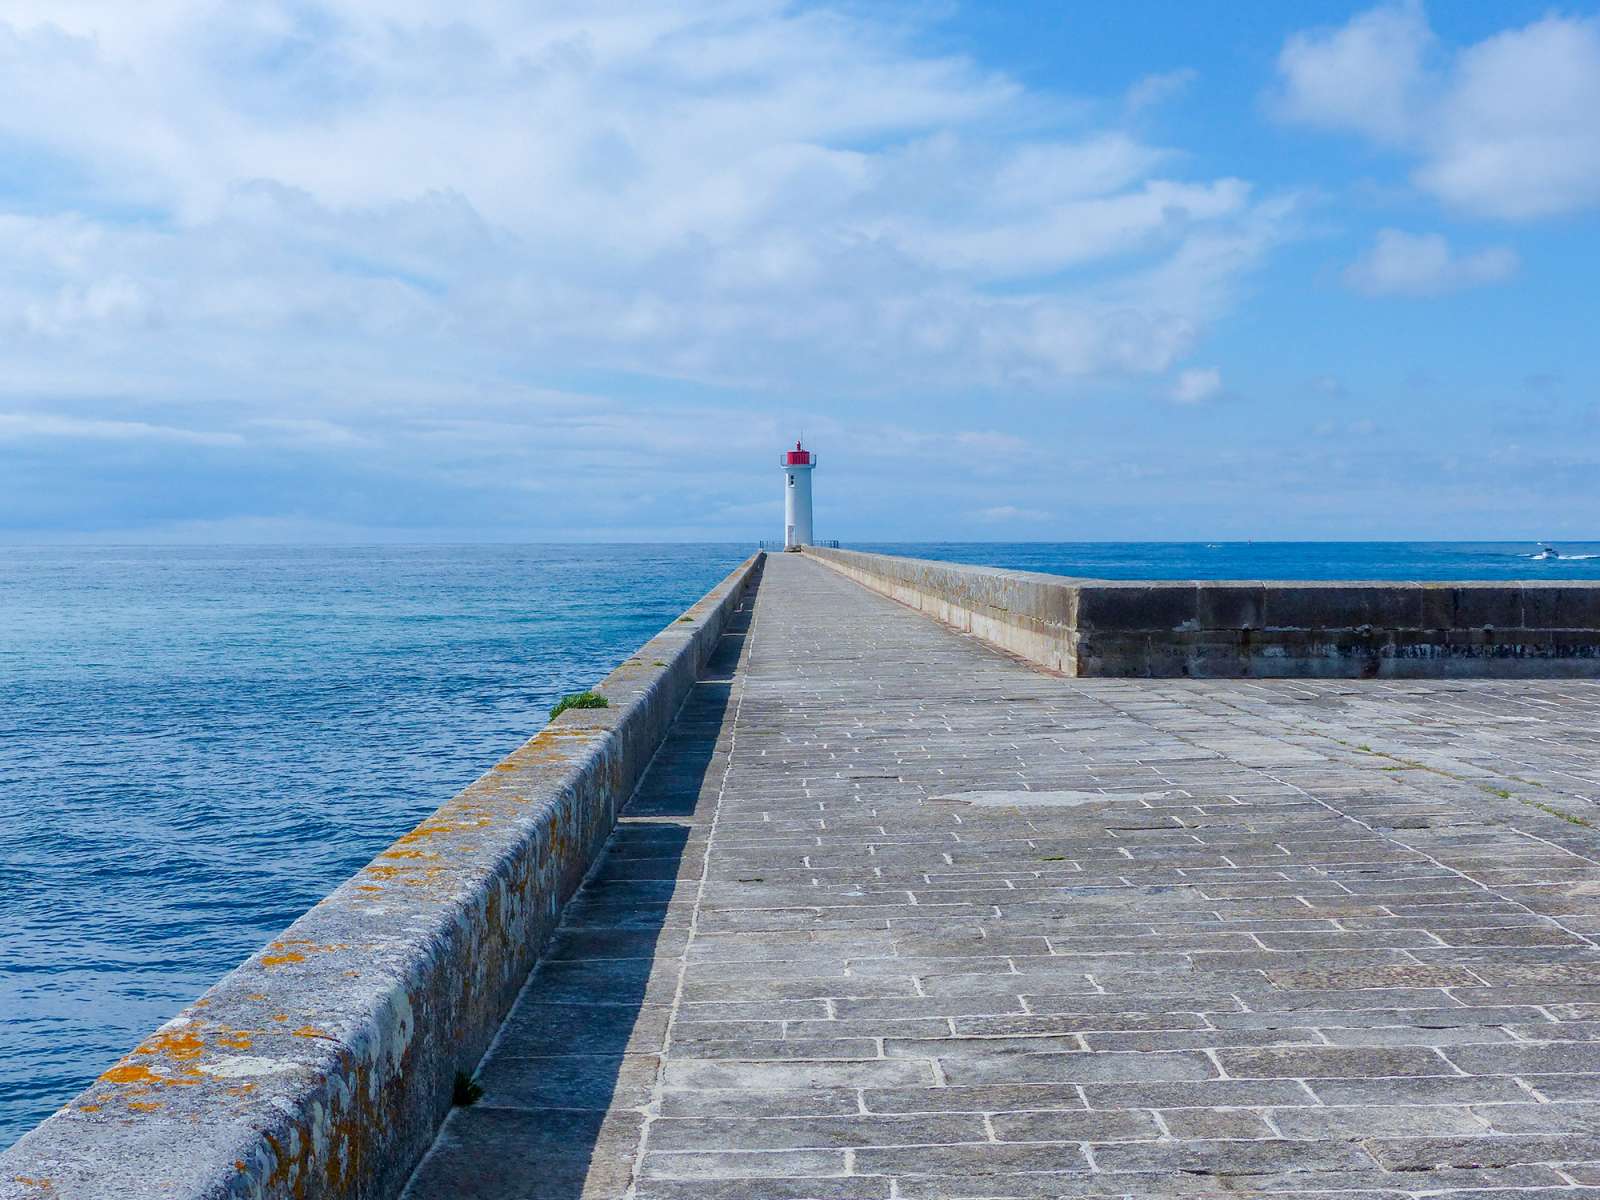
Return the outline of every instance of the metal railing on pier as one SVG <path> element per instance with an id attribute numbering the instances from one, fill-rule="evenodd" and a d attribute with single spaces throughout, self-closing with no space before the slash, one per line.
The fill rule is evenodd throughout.
<path id="1" fill-rule="evenodd" d="M 757 543 L 760 550 L 768 552 L 782 552 L 787 548 L 785 542 L 781 540 L 762 540 Z M 839 539 L 819 540 L 808 543 L 818 547 L 836 549 L 841 548 Z"/>

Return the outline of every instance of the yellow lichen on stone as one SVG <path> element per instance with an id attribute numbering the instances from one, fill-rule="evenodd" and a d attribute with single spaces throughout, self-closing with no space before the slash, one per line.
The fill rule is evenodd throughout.
<path id="1" fill-rule="evenodd" d="M 164 1055 L 181 1061 L 190 1061 L 201 1056 L 205 1048 L 204 1041 L 198 1033 L 185 1031 L 170 1031 L 156 1033 L 137 1047 L 136 1053 L 154 1056 Z"/>
<path id="2" fill-rule="evenodd" d="M 267 949 L 273 953 L 264 954 L 261 960 L 263 965 L 268 967 L 305 961 L 307 954 L 328 953 L 350 949 L 349 944 L 321 944 L 305 939 L 284 939 L 270 943 Z M 294 950 L 290 947 L 302 947 Z"/>
<path id="3" fill-rule="evenodd" d="M 102 1072 L 101 1077 L 106 1083 L 143 1083 L 148 1086 L 154 1083 L 166 1083 L 165 1079 L 140 1062 L 127 1062 L 121 1066 L 114 1067 L 106 1072 Z"/>
<path id="4" fill-rule="evenodd" d="M 189 1078 L 163 1074 L 142 1063 L 122 1063 L 107 1070 L 99 1077 L 101 1081 L 121 1085 L 133 1085 L 136 1094 L 154 1086 L 192 1086 L 200 1082 L 199 1078 Z M 190 1068 L 187 1074 L 194 1074 Z"/>

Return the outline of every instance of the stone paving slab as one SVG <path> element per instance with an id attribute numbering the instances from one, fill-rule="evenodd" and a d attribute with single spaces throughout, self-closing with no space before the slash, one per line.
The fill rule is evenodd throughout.
<path id="1" fill-rule="evenodd" d="M 453 1114 L 407 1192 L 408 1199 L 929 1200 L 1070 1197 L 1600 1198 L 1600 839 L 1600 688 L 1582 681 L 1069 681 L 1031 669 L 795 555 L 774 555 L 756 596 L 718 653 L 480 1072 L 484 1099 Z"/>

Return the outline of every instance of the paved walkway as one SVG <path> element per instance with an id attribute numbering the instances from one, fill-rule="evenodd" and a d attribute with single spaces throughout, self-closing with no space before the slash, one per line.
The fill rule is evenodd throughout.
<path id="1" fill-rule="evenodd" d="M 1033 671 L 796 556 L 771 556 L 748 635 L 730 634 L 482 1070 L 485 1099 L 453 1114 L 407 1198 L 709 1200 L 1258 1195 L 1580 1200 L 1600 1193 L 1600 835 L 1600 750 L 1600 685 L 1578 682 L 1225 682 L 1064 680 Z"/>

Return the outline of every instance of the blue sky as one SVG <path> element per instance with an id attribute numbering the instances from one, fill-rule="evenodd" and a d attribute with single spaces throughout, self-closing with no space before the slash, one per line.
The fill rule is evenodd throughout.
<path id="1" fill-rule="evenodd" d="M 1511 3 L 785 4 L 751 0 L 526 5 L 515 0 L 278 0 L 243 6 L 191 0 L 0 0 L 0 541 L 739 540 L 780 535 L 779 450 L 802 429 L 819 453 L 817 534 L 854 540 L 1600 537 L 1600 378 L 1595 352 L 1600 219 L 1600 9 Z"/>

